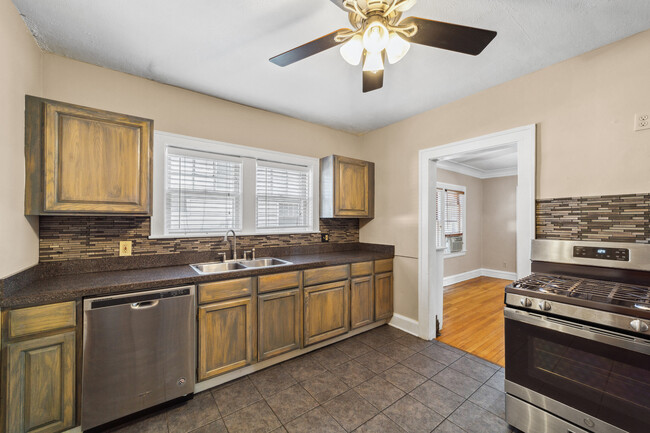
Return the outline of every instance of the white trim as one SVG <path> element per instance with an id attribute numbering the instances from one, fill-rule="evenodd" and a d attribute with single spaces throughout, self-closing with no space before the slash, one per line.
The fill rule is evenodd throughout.
<path id="1" fill-rule="evenodd" d="M 444 258 L 446 259 L 458 257 L 466 255 L 467 252 L 465 248 L 466 242 L 466 240 L 464 240 L 463 243 L 463 250 L 459 252 L 449 253 L 444 253 Z M 465 236 L 465 234 L 462 235 Z"/>
<path id="2" fill-rule="evenodd" d="M 435 161 L 446 156 L 517 143 L 517 173 L 518 177 L 517 196 L 517 275 L 521 277 L 530 273 L 530 257 L 531 241 L 535 236 L 536 126 L 535 124 L 422 150 L 419 153 L 419 239 L 418 306 L 419 337 L 429 340 L 435 337 L 435 315 L 442 326 L 442 312 L 443 280 L 442 276 L 444 252 L 435 248 L 435 224 L 430 217 L 435 211 L 435 200 L 431 199 L 429 188 L 437 183 L 437 165 Z"/>
<path id="3" fill-rule="evenodd" d="M 443 278 L 443 285 L 444 287 L 465 281 L 483 276 L 488 277 L 509 280 L 517 280 L 517 274 L 513 272 L 502 271 L 484 268 L 480 268 L 469 271 L 449 276 Z"/>
<path id="4" fill-rule="evenodd" d="M 418 321 L 399 314 L 394 313 L 388 325 L 396 328 L 413 335 L 418 337 L 419 326 Z"/>
<path id="5" fill-rule="evenodd" d="M 438 168 L 481 179 L 487 179 L 500 177 L 513 176 L 517 175 L 517 167 L 505 168 L 501 169 L 485 170 L 478 169 L 455 162 L 451 161 L 438 161 Z"/>
<path id="6" fill-rule="evenodd" d="M 500 279 L 509 280 L 513 280 L 511 281 L 517 280 L 517 273 L 515 272 L 502 271 L 498 270 L 482 268 L 481 271 L 482 276 Z"/>
<path id="7" fill-rule="evenodd" d="M 151 228 L 150 239 L 176 238 L 215 237 L 226 233 L 188 234 L 165 234 L 165 189 L 166 151 L 167 147 L 222 154 L 227 158 L 235 157 L 243 161 L 244 169 L 243 175 L 242 210 L 243 228 L 238 231 L 237 235 L 262 235 L 300 233 L 319 233 L 320 214 L 319 209 L 319 176 L 320 160 L 316 158 L 257 148 L 170 133 L 156 130 L 154 134 L 153 179 L 153 212 L 151 218 Z M 276 162 L 303 167 L 311 172 L 312 200 L 312 224 L 303 231 L 296 228 L 286 229 L 270 229 L 260 230 L 256 229 L 255 218 L 255 171 L 256 160 L 265 161 L 265 166 L 270 162 Z"/>
<path id="8" fill-rule="evenodd" d="M 475 269 L 470 271 L 469 271 L 449 276 L 443 278 L 443 287 L 455 284 L 475 278 L 482 276 L 481 269 Z"/>

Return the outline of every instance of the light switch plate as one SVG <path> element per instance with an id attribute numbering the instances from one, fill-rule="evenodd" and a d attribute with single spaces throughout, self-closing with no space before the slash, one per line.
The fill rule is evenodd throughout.
<path id="1" fill-rule="evenodd" d="M 634 130 L 637 131 L 643 130 L 650 129 L 650 115 L 646 113 L 641 113 L 643 114 L 635 114 L 634 126 Z"/>
<path id="2" fill-rule="evenodd" d="M 131 256 L 132 254 L 132 241 L 120 241 L 119 252 L 119 256 Z"/>

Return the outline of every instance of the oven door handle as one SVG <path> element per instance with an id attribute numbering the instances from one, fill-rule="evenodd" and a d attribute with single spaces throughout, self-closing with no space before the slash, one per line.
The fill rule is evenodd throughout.
<path id="1" fill-rule="evenodd" d="M 650 355 L 650 342 L 643 339 L 607 330 L 595 328 L 591 326 L 556 318 L 533 313 L 508 307 L 504 307 L 504 314 L 505 318 L 548 329 L 603 343 L 640 353 Z"/>

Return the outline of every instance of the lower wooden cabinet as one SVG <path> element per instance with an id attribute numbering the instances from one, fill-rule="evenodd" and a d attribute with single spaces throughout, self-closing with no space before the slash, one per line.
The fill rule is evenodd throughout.
<path id="1" fill-rule="evenodd" d="M 300 290 L 296 289 L 272 293 L 258 296 L 258 360 L 260 361 L 300 348 L 301 313 Z"/>
<path id="2" fill-rule="evenodd" d="M 304 287 L 304 339 L 305 345 L 316 343 L 336 336 L 345 333 L 349 330 L 349 281 L 343 281 L 308 287 Z"/>
<path id="3" fill-rule="evenodd" d="M 388 272 L 386 273 L 376 274 L 374 277 L 375 303 L 375 320 L 390 319 L 393 314 L 393 272 Z"/>
<path id="4" fill-rule="evenodd" d="M 75 331 L 7 344 L 6 350 L 7 358 L 6 433 L 30 432 L 51 433 L 65 430 L 75 425 Z"/>
<path id="5" fill-rule="evenodd" d="M 363 277 L 351 279 L 350 294 L 350 320 L 352 329 L 367 325 L 374 321 L 374 300 L 373 279 L 371 275 Z"/>
<path id="6" fill-rule="evenodd" d="M 199 307 L 198 314 L 198 377 L 199 381 L 242 367 L 253 362 L 254 354 L 254 344 L 255 315 L 251 298 L 243 298 L 211 304 Z"/>

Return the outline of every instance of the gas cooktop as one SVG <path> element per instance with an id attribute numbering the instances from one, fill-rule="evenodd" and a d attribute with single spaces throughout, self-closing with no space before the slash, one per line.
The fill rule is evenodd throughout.
<path id="1" fill-rule="evenodd" d="M 620 283 L 617 282 L 541 273 L 535 273 L 516 281 L 508 287 L 544 294 L 557 295 L 570 298 L 577 298 L 594 302 L 650 311 L 650 287 Z"/>

